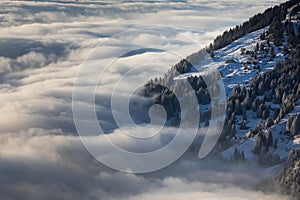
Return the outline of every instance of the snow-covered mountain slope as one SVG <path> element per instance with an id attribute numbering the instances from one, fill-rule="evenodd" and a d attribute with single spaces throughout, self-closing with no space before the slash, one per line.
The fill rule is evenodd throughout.
<path id="1" fill-rule="evenodd" d="M 290 152 L 293 148 L 297 149 L 300 148 L 300 138 L 294 138 L 289 136 L 285 134 L 286 128 L 286 124 L 289 116 L 296 113 L 300 113 L 300 100 L 296 101 L 296 106 L 292 112 L 286 115 L 279 123 L 272 126 L 268 129 L 264 130 L 265 132 L 271 129 L 274 141 L 277 141 L 277 148 L 272 148 L 268 150 L 273 154 L 277 154 L 280 157 L 281 161 L 285 161 L 287 159 Z M 242 131 L 237 128 L 237 135 L 239 135 L 239 139 L 236 139 L 236 144 L 233 146 L 227 149 L 222 153 L 224 158 L 228 160 L 234 160 L 234 154 L 235 150 L 239 151 L 244 153 L 246 160 L 251 162 L 260 160 L 258 156 L 254 155 L 252 151 L 254 148 L 255 139 L 253 138 L 244 139 L 243 137 L 249 132 L 247 131 Z M 249 122 L 254 125 L 252 127 L 258 124 L 259 119 L 249 118 Z"/>
<path id="2" fill-rule="evenodd" d="M 231 93 L 232 88 L 239 85 L 247 85 L 257 74 L 272 70 L 275 63 L 289 57 L 289 55 L 284 56 L 282 52 L 283 45 L 286 45 L 285 41 L 280 49 L 275 46 L 274 48 L 276 56 L 272 60 L 270 57 L 270 46 L 274 44 L 271 42 L 269 47 L 266 40 L 261 40 L 260 35 L 268 31 L 269 27 L 265 28 L 246 35 L 235 41 L 231 44 L 221 49 L 214 52 L 214 57 L 212 60 L 210 57 L 201 62 L 198 66 L 195 66 L 197 72 L 191 72 L 179 75 L 173 79 L 178 80 L 192 76 L 198 76 L 204 73 L 203 71 L 215 69 L 218 69 L 224 78 L 223 79 L 226 89 L 227 94 Z M 260 48 L 262 45 L 265 46 L 263 50 L 256 50 L 257 45 L 258 43 Z M 205 63 L 204 65 L 201 63 Z"/>
<path id="3" fill-rule="evenodd" d="M 257 31 L 247 34 L 229 45 L 219 50 L 215 51 L 213 59 L 208 56 L 202 63 L 195 67 L 197 72 L 191 71 L 180 75 L 174 78 L 175 81 L 193 76 L 200 76 L 207 71 L 214 69 L 218 69 L 222 75 L 228 97 L 232 92 L 234 87 L 248 88 L 252 80 L 257 76 L 269 71 L 273 70 L 277 62 L 283 61 L 291 57 L 291 51 L 288 47 L 288 37 L 285 31 L 284 36 L 281 46 L 276 46 L 268 34 L 269 26 Z M 235 136 L 231 139 L 233 145 L 223 151 L 222 154 L 224 158 L 230 161 L 235 160 L 236 153 L 243 154 L 243 159 L 249 162 L 259 162 L 261 158 L 253 153 L 255 142 L 255 137 L 250 137 L 250 131 L 260 124 L 265 124 L 267 120 L 256 116 L 256 112 L 251 110 L 246 110 L 247 122 L 246 128 L 238 128 L 241 124 L 243 120 L 243 115 L 236 115 L 237 126 Z M 290 151 L 294 148 L 300 148 L 300 138 L 292 137 L 286 133 L 286 126 L 289 116 L 300 113 L 300 100 L 295 102 L 295 108 L 283 117 L 280 121 L 269 127 L 263 129 L 265 135 L 268 131 L 272 132 L 274 146 L 267 149 L 270 156 L 270 160 L 275 159 L 268 166 L 280 163 L 287 159 Z M 280 108 L 281 104 L 272 102 L 265 102 L 270 109 L 270 115 L 274 114 L 276 108 Z M 291 20 L 294 26 L 296 34 L 300 23 L 298 20 Z M 287 20 L 291 16 L 287 14 Z"/>
<path id="4" fill-rule="evenodd" d="M 246 85 L 259 73 L 264 73 L 265 71 L 272 70 L 275 62 L 285 59 L 285 57 L 277 48 L 275 51 L 276 56 L 274 59 L 270 59 L 270 48 L 265 40 L 260 40 L 260 35 L 267 31 L 268 27 L 257 31 L 246 35 L 243 37 L 235 41 L 230 45 L 222 49 L 215 52 L 215 56 L 214 61 L 218 62 L 219 66 L 218 68 L 224 77 L 224 82 L 227 89 L 228 94 L 230 94 L 232 88 L 238 85 Z M 267 46 L 262 50 L 256 50 L 256 46 L 258 43 L 260 48 L 262 45 Z"/>
<path id="5" fill-rule="evenodd" d="M 291 56 L 288 54 L 284 55 L 283 49 L 287 44 L 286 34 L 284 40 L 281 46 L 277 48 L 275 45 L 275 56 L 272 60 L 270 53 L 270 44 L 268 47 L 265 40 L 260 40 L 259 35 L 264 32 L 266 32 L 268 28 L 263 29 L 247 35 L 228 46 L 218 51 L 216 54 L 219 60 L 230 59 L 236 62 L 233 63 L 225 64 L 219 67 L 219 68 L 224 75 L 224 82 L 226 86 L 228 94 L 230 94 L 230 90 L 237 85 L 244 85 L 248 86 L 248 84 L 256 75 L 273 69 L 276 62 L 283 61 Z M 266 134 L 269 129 L 272 133 L 273 141 L 276 141 L 276 148 L 273 147 L 268 150 L 271 155 L 278 155 L 281 161 L 286 160 L 290 152 L 294 148 L 300 148 L 300 139 L 297 137 L 292 137 L 286 134 L 286 124 L 290 116 L 296 114 L 300 113 L 300 100 L 298 99 L 295 103 L 294 109 L 283 117 L 279 122 L 272 126 L 263 130 Z M 258 155 L 254 155 L 253 151 L 255 144 L 255 139 L 252 137 L 246 139 L 247 135 L 253 128 L 259 124 L 259 122 L 266 123 L 266 120 L 262 120 L 257 117 L 255 112 L 250 111 L 246 111 L 248 123 L 247 122 L 248 129 L 244 130 L 236 129 L 236 134 L 237 138 L 235 140 L 236 144 L 221 153 L 228 160 L 234 160 L 235 151 L 243 153 L 247 161 L 259 161 Z M 276 107 L 280 108 L 282 104 L 276 104 L 272 102 L 267 102 L 267 104 L 271 109 L 272 114 Z M 267 46 L 264 51 L 256 51 L 256 44 Z M 252 55 L 246 56 L 240 54 L 241 51 L 248 51 Z M 242 116 L 237 116 L 237 120 L 238 122 L 242 121 Z M 294 26 L 298 27 L 299 23 L 294 20 Z M 257 64 L 253 64 L 254 59 L 256 59 Z M 247 70 L 244 69 L 245 64 L 247 66 Z M 255 58 L 252 53 L 255 52 Z"/>

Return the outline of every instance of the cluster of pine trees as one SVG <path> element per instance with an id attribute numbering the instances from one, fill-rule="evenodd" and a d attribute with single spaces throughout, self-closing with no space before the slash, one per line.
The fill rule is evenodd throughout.
<path id="1" fill-rule="evenodd" d="M 278 16 L 275 16 L 269 28 L 269 35 L 270 33 L 272 37 L 275 45 L 277 46 L 281 46 L 282 44 L 282 42 L 284 34 L 284 28 L 282 22 L 281 23 L 282 19 Z"/>
<path id="2" fill-rule="evenodd" d="M 256 113 L 256 118 L 265 120 L 265 124 L 259 123 L 254 129 L 250 130 L 248 137 L 255 137 L 255 146 L 253 153 L 260 156 L 264 161 L 263 157 L 266 156 L 271 143 L 267 142 L 269 137 L 270 132 L 265 130 L 277 123 L 287 114 L 293 110 L 295 103 L 300 97 L 300 65 L 299 67 L 300 45 L 299 40 L 294 40 L 293 45 L 296 48 L 291 48 L 291 58 L 281 62 L 277 62 L 273 70 L 259 75 L 254 78 L 247 90 L 245 87 L 241 88 L 239 86 L 233 89 L 232 94 L 228 99 L 227 116 L 223 133 L 223 135 L 220 139 L 220 142 L 225 144 L 224 149 L 231 144 L 226 142 L 235 137 L 236 122 L 240 124 L 240 129 L 247 129 L 247 116 L 246 112 L 249 111 Z M 287 125 L 287 129 L 291 135 L 300 134 L 300 119 L 298 115 L 294 115 L 289 118 Z M 285 27 L 288 38 L 300 38 L 300 31 L 296 33 L 294 29 L 290 29 L 290 25 Z M 238 115 L 242 115 L 242 122 L 237 122 L 236 117 Z M 279 105 L 274 107 L 270 103 Z M 275 37 L 273 37 L 272 42 L 275 42 Z M 271 32 L 267 34 L 272 34 Z"/>
<path id="3" fill-rule="evenodd" d="M 230 31 L 225 31 L 223 34 L 218 36 L 210 46 L 208 51 L 212 51 L 220 49 L 230 44 L 235 40 L 245 35 L 246 34 L 256 31 L 272 24 L 275 25 L 276 22 L 278 26 L 279 25 L 276 21 L 281 21 L 285 19 L 287 14 L 287 9 L 292 7 L 293 6 L 298 4 L 300 2 L 297 0 L 292 0 L 277 6 L 267 9 L 264 13 L 260 13 L 251 18 L 247 21 L 241 25 L 229 30 Z"/>
<path id="4" fill-rule="evenodd" d="M 295 199 L 299 199 L 300 191 L 300 149 L 296 150 L 292 150 L 286 163 L 284 167 L 279 173 L 275 179 L 273 186 L 275 191 L 285 194 L 290 195 L 294 195 Z"/>
<path id="5" fill-rule="evenodd" d="M 294 114 L 296 115 L 291 115 L 288 119 L 286 126 L 286 128 L 288 132 L 288 134 L 291 134 L 293 136 L 299 135 L 300 133 L 300 114 Z"/>
<path id="6" fill-rule="evenodd" d="M 141 95 L 153 99 L 152 103 L 163 105 L 167 113 L 167 120 L 172 119 L 176 122 L 171 125 L 177 125 L 180 121 L 180 114 L 181 110 L 189 109 L 190 106 L 195 104 L 190 102 L 193 96 L 196 96 L 197 100 L 198 101 L 196 105 L 210 105 L 211 101 L 210 93 L 219 93 L 220 89 L 218 84 L 213 84 L 208 86 L 204 80 L 204 76 L 190 76 L 185 79 L 187 80 L 178 80 L 174 81 L 172 78 L 179 74 L 173 74 L 172 70 L 162 78 L 155 78 L 154 80 L 150 80 L 140 92 Z M 211 114 L 211 108 L 200 112 L 200 122 L 208 122 Z M 216 74 L 206 74 L 205 77 L 215 83 L 218 78 Z M 190 86 L 191 90 L 188 89 Z M 199 109 L 197 108 L 191 108 L 194 109 Z M 189 86 L 188 88 L 187 83 Z"/>

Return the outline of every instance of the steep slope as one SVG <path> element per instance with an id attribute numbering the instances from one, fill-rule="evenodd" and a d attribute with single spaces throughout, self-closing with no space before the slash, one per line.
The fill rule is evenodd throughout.
<path id="1" fill-rule="evenodd" d="M 286 123 L 290 114 L 295 113 L 299 113 L 300 109 L 299 105 L 300 101 L 290 102 L 295 104 L 293 109 L 285 114 L 281 119 L 276 120 L 277 116 L 276 109 L 279 109 L 283 106 L 281 102 L 276 102 L 272 90 L 267 90 L 260 93 L 262 94 L 255 94 L 255 98 L 251 104 L 255 103 L 257 105 L 251 105 L 251 109 L 246 108 L 243 114 L 235 114 L 236 125 L 240 126 L 236 128 L 235 135 L 233 139 L 237 144 L 226 150 L 223 154 L 229 160 L 233 159 L 235 149 L 245 152 L 247 160 L 258 160 L 257 156 L 253 156 L 252 150 L 254 149 L 255 143 L 255 137 L 246 138 L 250 136 L 252 131 L 261 123 L 261 125 L 269 123 L 270 124 L 262 129 L 265 133 L 271 130 L 274 144 L 276 139 L 276 148 L 271 152 L 277 154 L 283 160 L 287 158 L 289 152 L 292 148 L 294 143 L 292 138 L 288 135 L 284 134 L 286 131 Z M 227 47 L 217 52 L 217 55 L 226 52 L 225 57 L 232 56 L 230 59 L 235 61 L 234 63 L 230 63 L 220 67 L 221 70 L 225 76 L 224 81 L 227 87 L 228 94 L 234 94 L 236 89 L 241 86 L 247 89 L 251 88 L 252 80 L 255 78 L 263 77 L 266 72 L 274 71 L 275 64 L 289 59 L 290 55 L 283 52 L 284 46 L 288 45 L 285 41 L 281 46 L 278 47 L 274 46 L 275 50 L 275 57 L 271 59 L 270 50 L 273 45 L 271 41 L 271 48 L 265 44 L 268 43 L 264 40 L 260 40 L 257 33 L 262 33 L 268 31 L 265 29 L 261 30 L 245 36 L 231 45 L 233 47 Z M 266 45 L 263 52 L 254 50 L 256 47 L 256 43 L 259 46 Z M 255 56 L 246 56 L 240 55 L 240 50 L 251 52 L 249 53 Z M 261 105 L 265 105 L 266 109 L 264 111 L 260 111 Z M 234 49 L 235 43 L 240 44 L 238 50 Z M 288 36 L 285 34 L 285 40 L 286 42 Z M 281 94 L 279 98 L 286 98 Z M 297 27 L 299 22 L 294 22 Z M 238 102 L 242 107 L 242 102 Z M 248 44 L 247 39 L 251 41 Z M 243 121 L 246 115 L 247 119 Z M 254 61 L 258 64 L 253 64 Z M 263 81 L 258 81 L 259 84 Z M 271 96 L 268 99 L 267 95 Z M 255 87 L 261 87 L 256 85 L 255 85 Z"/>
<path id="2" fill-rule="evenodd" d="M 227 119 L 219 147 L 222 151 L 223 157 L 230 161 L 234 161 L 240 157 L 236 154 L 242 155 L 243 161 L 256 162 L 268 166 L 272 166 L 281 163 L 286 160 L 291 150 L 299 147 L 299 140 L 296 135 L 300 133 L 290 134 L 286 127 L 290 117 L 300 112 L 299 88 L 300 90 L 299 79 L 300 75 L 299 71 L 297 50 L 299 43 L 299 20 L 296 15 L 290 14 L 298 7 L 297 5 L 287 10 L 286 19 L 282 21 L 275 17 L 271 25 L 245 35 L 231 43 L 231 44 L 213 52 L 213 59 L 209 62 L 201 61 L 199 65 L 194 65 L 196 71 L 190 66 L 190 70 L 172 78 L 176 83 L 183 79 L 194 80 L 192 79 L 200 80 L 204 70 L 208 71 L 214 68 L 222 73 L 228 99 Z M 201 97 L 200 107 L 204 116 L 209 115 L 209 102 L 204 102 Z M 202 91 L 202 97 L 206 95 Z M 202 105 L 207 103 L 207 107 Z"/>
<path id="3" fill-rule="evenodd" d="M 175 96 L 170 90 L 179 90 L 179 98 L 189 98 L 189 93 L 185 92 L 185 85 L 179 80 L 188 80 L 197 96 L 201 114 L 199 126 L 208 126 L 211 113 L 211 100 L 208 90 L 215 87 L 206 84 L 203 78 L 205 72 L 215 68 L 221 72 L 227 95 L 227 109 L 224 129 L 216 149 L 220 151 L 223 157 L 230 162 L 258 163 L 264 167 L 270 172 L 275 168 L 279 168 L 288 158 L 290 151 L 300 148 L 300 45 L 300 2 L 293 0 L 268 10 L 264 13 L 251 18 L 248 22 L 229 31 L 225 31 L 223 35 L 218 37 L 209 47 L 194 54 L 178 63 L 162 78 L 151 80 L 142 91 L 142 95 L 152 99 L 152 104 L 157 103 L 162 105 L 167 109 L 169 125 L 177 126 L 180 121 L 180 113 L 187 112 L 179 106 Z M 288 173 L 299 174 L 300 169 L 294 163 L 287 166 L 276 181 L 278 186 L 283 189 L 277 191 L 286 191 L 285 187 L 296 184 L 299 176 L 288 177 Z M 286 192 L 295 195 L 299 194 L 297 188 Z M 295 154 L 292 160 L 298 160 L 299 154 Z M 210 56 L 206 54 L 207 50 Z"/>
<path id="4" fill-rule="evenodd" d="M 280 172 L 275 182 L 275 190 L 279 191 L 284 194 L 290 194 L 294 196 L 299 198 L 300 190 L 300 151 L 299 149 L 297 150 L 293 150 L 290 155 L 289 158 L 284 167 Z"/>
<path id="5" fill-rule="evenodd" d="M 225 53 L 225 57 L 230 55 L 235 62 L 229 64 L 223 68 L 227 73 L 225 80 L 227 84 L 228 91 L 234 86 L 243 84 L 247 91 L 253 91 L 253 94 L 249 95 L 253 100 L 249 102 L 242 99 L 233 98 L 234 102 L 229 103 L 229 107 L 235 105 L 232 110 L 236 111 L 236 103 L 243 110 L 239 113 L 233 112 L 235 117 L 231 117 L 232 125 L 240 127 L 233 130 L 234 135 L 226 135 L 234 145 L 223 151 L 223 156 L 229 160 L 234 160 L 236 151 L 241 152 L 245 155 L 245 159 L 249 161 L 258 161 L 263 164 L 268 165 L 274 165 L 286 160 L 291 149 L 299 147 L 297 136 L 300 132 L 291 134 L 288 130 L 287 126 L 290 116 L 300 113 L 299 86 L 299 66 L 296 53 L 298 48 L 299 41 L 291 44 L 291 37 L 294 35 L 299 38 L 299 22 L 295 16 L 292 16 L 294 20 L 290 20 L 290 9 L 286 21 L 283 23 L 285 27 L 284 36 L 281 45 L 275 46 L 275 40 L 272 34 L 268 33 L 258 38 L 258 33 L 270 32 L 271 27 L 247 35 L 231 44 L 231 45 L 220 50 L 224 56 L 224 51 L 229 53 Z M 237 86 L 232 92 L 232 96 L 241 96 L 241 90 Z M 237 50 L 246 51 L 251 55 L 247 57 L 238 55 Z M 287 27 L 293 27 L 293 32 Z M 252 72 L 256 68 L 256 74 Z M 246 42 L 249 37 L 250 42 Z M 240 60 L 244 60 L 242 65 Z M 274 50 L 272 56 L 272 47 Z M 277 81 L 278 77 L 281 81 Z"/>

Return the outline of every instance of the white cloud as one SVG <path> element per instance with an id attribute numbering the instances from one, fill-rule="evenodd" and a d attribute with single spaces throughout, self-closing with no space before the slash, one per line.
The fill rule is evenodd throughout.
<path id="1" fill-rule="evenodd" d="M 272 194 L 267 194 L 260 192 L 256 192 L 249 190 L 238 188 L 234 186 L 217 184 L 209 183 L 195 182 L 191 182 L 176 178 L 168 178 L 163 181 L 163 186 L 149 192 L 138 195 L 125 198 L 123 199 L 130 200 L 148 200 L 152 199 L 161 200 L 176 200 L 195 199 L 218 200 L 216 199 L 229 200 L 249 200 L 253 199 L 262 200 L 281 200 L 288 199 L 288 197 L 281 196 Z"/>
<path id="2" fill-rule="evenodd" d="M 165 169 L 148 175 L 132 175 L 115 172 L 100 164 L 86 151 L 76 135 L 72 112 L 72 94 L 74 81 L 83 61 L 98 44 L 102 45 L 99 52 L 96 52 L 93 68 L 85 75 L 85 81 L 79 89 L 81 96 L 86 95 L 91 86 L 91 80 L 97 76 L 96 72 L 103 70 L 109 60 L 120 54 L 124 50 L 149 47 L 166 50 L 161 52 L 150 52 L 119 58 L 115 65 L 107 70 L 101 86 L 97 90 L 97 110 L 103 124 L 109 129 L 114 128 L 108 103 L 109 96 L 117 80 L 132 67 L 143 64 L 156 63 L 162 66 L 161 73 L 184 57 L 198 50 L 202 46 L 208 44 L 215 36 L 231 26 L 241 23 L 252 15 L 282 1 L 254 1 L 248 2 L 236 0 L 224 1 L 205 1 L 174 2 L 158 1 L 153 2 L 101 1 L 52 2 L 42 1 L 0 1 L 1 13 L 0 28 L 0 89 L 1 93 L 0 104 L 0 194 L 3 199 L 100 199 L 165 199 L 205 198 L 210 199 L 241 199 L 244 195 L 251 199 L 278 199 L 282 197 L 250 191 L 249 185 L 254 185 L 257 180 L 254 175 L 259 169 L 242 174 L 241 169 L 224 171 L 220 168 L 204 164 L 196 159 L 191 159 L 189 155 Z M 145 148 L 144 144 L 136 144 L 124 136 L 120 130 L 116 128 L 111 136 L 124 148 L 139 151 L 150 150 L 158 147 L 168 140 L 157 138 Z M 113 35 L 132 28 L 140 28 L 141 32 L 123 40 L 115 36 L 115 40 L 108 39 Z M 152 72 L 138 71 L 132 77 L 147 81 Z M 121 84 L 119 98 L 124 98 L 131 84 Z M 147 34 L 145 27 L 157 27 L 161 29 L 154 35 Z M 247 189 L 237 186 L 241 181 L 247 185 Z M 169 52 L 177 52 L 180 56 L 175 56 Z M 149 134 L 154 130 L 149 128 Z M 85 106 L 91 102 L 84 102 Z M 142 131 L 140 129 L 130 131 Z"/>

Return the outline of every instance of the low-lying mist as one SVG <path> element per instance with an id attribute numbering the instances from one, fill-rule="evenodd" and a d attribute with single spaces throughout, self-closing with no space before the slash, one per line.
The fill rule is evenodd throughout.
<path id="1" fill-rule="evenodd" d="M 209 44 L 214 37 L 230 26 L 235 26 L 252 15 L 282 1 L 251 1 L 245 2 L 231 0 L 229 1 L 174 1 L 170 2 L 124 1 L 117 2 L 99 1 L 0 1 L 1 13 L 0 28 L 0 94 L 0 199 L 7 200 L 29 199 L 34 200 L 63 200 L 156 199 L 172 200 L 177 199 L 265 199 L 287 199 L 287 197 L 268 194 L 253 190 L 258 182 L 270 173 L 256 166 L 229 164 L 212 157 L 202 160 L 198 160 L 199 143 L 194 144 L 179 160 L 161 170 L 146 174 L 130 174 L 116 171 L 100 163 L 89 153 L 80 140 L 75 128 L 72 110 L 72 95 L 75 78 L 82 64 L 92 49 L 115 34 L 131 28 L 157 26 L 172 30 L 174 34 L 168 36 L 169 43 L 163 34 L 158 37 L 141 34 L 128 39 L 143 43 L 147 46 L 155 44 L 169 51 L 179 51 L 183 57 L 199 50 L 199 46 L 184 40 L 182 36 L 193 39 L 199 45 Z M 179 60 L 178 56 L 171 56 L 162 51 L 151 51 L 140 54 L 130 54 L 119 59 L 121 65 L 109 69 L 96 96 L 95 110 L 102 126 L 118 144 L 126 149 L 142 152 L 160 147 L 169 141 L 169 136 L 157 137 L 154 143 L 147 143 L 148 147 L 133 143 L 122 135 L 113 122 L 110 108 L 107 102 L 114 85 L 124 73 L 137 63 L 151 63 L 158 62 L 165 67 L 160 70 L 166 71 Z M 100 52 L 98 56 L 99 62 L 93 69 L 98 70 L 105 67 L 100 63 L 118 55 L 117 46 L 120 50 L 131 44 L 118 46 L 115 40 L 103 46 L 105 50 Z M 90 88 L 89 81 L 90 76 L 85 76 L 85 81 L 78 90 L 84 97 Z M 149 80 L 148 74 L 144 72 L 133 76 Z M 85 106 L 92 102 L 79 102 Z M 101 142 L 103 135 L 95 138 Z M 142 129 L 134 129 L 133 131 L 140 133 Z M 125 92 L 127 85 L 121 85 Z M 123 98 L 120 92 L 116 98 Z M 150 127 L 147 134 L 152 134 Z"/>

